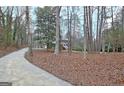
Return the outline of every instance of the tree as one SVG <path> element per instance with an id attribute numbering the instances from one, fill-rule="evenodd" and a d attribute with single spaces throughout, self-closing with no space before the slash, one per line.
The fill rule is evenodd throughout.
<path id="1" fill-rule="evenodd" d="M 13 42 L 17 43 L 16 44 L 16 47 L 19 48 L 19 46 L 26 44 L 27 44 L 27 40 L 26 29 L 26 25 L 27 27 L 25 20 L 22 19 L 22 17 L 26 14 L 25 11 L 27 9 L 23 10 L 23 7 L 15 7 L 15 14 L 16 12 L 15 19 L 13 21 L 14 25 L 13 26 L 13 35 L 12 39 L 13 37 Z"/>
<path id="2" fill-rule="evenodd" d="M 99 32 L 99 18 L 100 20 L 99 15 L 100 7 L 98 5 L 97 10 L 97 23 L 96 36 L 96 51 L 98 51 L 98 46 L 99 46 L 98 42 Z"/>
<path id="3" fill-rule="evenodd" d="M 55 51 L 54 53 L 57 54 L 59 54 L 60 50 L 60 18 L 59 14 L 60 16 L 61 6 L 58 6 L 54 9 L 56 9 L 55 14 L 56 12 L 56 38 Z"/>
<path id="4" fill-rule="evenodd" d="M 3 14 L 3 21 L 4 35 L 5 47 L 6 49 L 8 45 L 9 46 L 11 43 L 11 39 L 12 41 L 11 37 L 12 27 L 12 21 L 13 17 L 12 19 L 13 11 L 14 7 L 7 7 L 7 9 L 6 14 Z"/>
<path id="5" fill-rule="evenodd" d="M 25 20 L 21 18 L 25 15 L 25 11 L 22 11 L 22 8 L 24 7 L 13 7 L 15 6 L 10 7 L 6 6 L 8 7 L 0 7 L 0 13 L 1 17 L 0 18 L 2 20 L 0 20 L 2 32 L 2 34 L 1 38 L 3 42 L 2 42 L 4 47 L 7 48 L 9 46 L 14 45 L 15 47 L 15 43 L 17 48 L 19 48 L 17 47 L 22 45 L 21 41 L 22 42 L 25 42 L 25 44 L 27 43 L 23 40 L 26 40 L 24 39 L 26 36 L 25 24 Z"/>
<path id="6" fill-rule="evenodd" d="M 101 11 L 101 16 L 99 28 L 99 32 L 97 33 L 99 33 L 98 38 L 98 46 L 99 44 L 98 50 L 100 53 L 102 45 L 101 39 L 102 41 L 102 31 L 101 33 L 102 29 L 103 22 L 104 16 L 104 6 L 100 7 L 102 8 Z"/>
<path id="7" fill-rule="evenodd" d="M 105 27 L 107 23 L 106 11 L 106 7 L 104 7 L 103 13 L 103 17 L 104 21 L 103 19 L 103 24 L 102 37 L 102 52 L 105 52 L 105 32 L 104 32 L 106 29 L 106 27 Z"/>
<path id="8" fill-rule="evenodd" d="M 122 8 L 122 31 L 124 31 L 124 5 Z"/>
<path id="9" fill-rule="evenodd" d="M 78 7 L 73 6 L 71 7 L 70 8 L 70 33 L 69 31 L 70 35 L 69 37 L 71 37 L 69 41 L 70 43 L 70 47 L 71 45 L 70 50 L 71 51 L 76 49 L 77 50 L 83 51 L 82 50 L 83 45 L 82 42 L 83 44 L 81 29 L 81 21 L 79 15 L 80 17 L 79 13 L 80 9 L 79 11 L 80 7 L 76 6 Z"/>
<path id="10" fill-rule="evenodd" d="M 75 50 L 82 51 L 83 44 L 81 43 L 83 43 L 81 29 L 82 31 L 81 27 L 81 23 L 80 16 L 81 14 L 79 10 L 80 10 L 80 7 L 78 6 L 66 6 L 62 8 L 61 15 L 61 31 L 62 39 L 66 40 L 67 41 L 66 43 L 68 46 L 68 53 L 71 54 L 72 50 Z"/>
<path id="11" fill-rule="evenodd" d="M 84 54 L 84 58 L 86 58 L 86 54 L 87 44 L 87 39 L 86 41 L 87 37 L 86 39 L 87 35 L 86 30 L 86 7 L 84 5 L 84 48 L 83 46 Z"/>
<path id="12" fill-rule="evenodd" d="M 54 7 L 50 7 L 46 6 L 48 7 L 40 8 L 38 7 L 36 11 L 37 20 L 36 23 L 37 28 L 35 32 L 36 33 L 39 35 L 35 38 L 38 42 L 39 40 L 40 45 L 42 42 L 42 44 L 46 44 L 47 45 L 47 49 L 51 49 L 53 47 L 53 43 L 55 40 L 55 23 L 56 25 L 55 20 L 55 16 L 52 10 L 53 8 Z"/>
<path id="13" fill-rule="evenodd" d="M 86 23 L 86 29 L 85 29 L 87 33 L 86 34 L 87 48 L 88 52 L 92 52 L 93 50 L 93 42 L 92 29 L 92 7 L 88 6 L 85 7 L 86 11 L 85 9 L 85 14 L 86 18 L 85 16 L 86 20 L 85 19 Z"/>
<path id="14" fill-rule="evenodd" d="M 26 22 L 27 26 L 28 38 L 29 51 L 29 54 L 32 55 L 32 34 L 30 30 L 30 19 L 29 12 L 29 8 L 30 7 L 26 6 Z"/>

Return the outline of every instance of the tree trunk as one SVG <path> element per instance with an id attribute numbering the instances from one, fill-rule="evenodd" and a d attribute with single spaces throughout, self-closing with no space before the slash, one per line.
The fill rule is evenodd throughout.
<path id="1" fill-rule="evenodd" d="M 105 52 L 105 32 L 103 32 L 107 29 L 105 27 L 104 30 L 102 32 L 102 52 Z M 103 12 L 104 17 L 103 15 L 104 19 L 104 23 L 103 26 L 105 26 L 107 21 L 106 18 L 106 7 L 104 7 L 104 12 L 103 10 L 104 14 Z"/>
<path id="2" fill-rule="evenodd" d="M 90 7 L 86 6 L 86 13 L 85 11 L 86 15 L 85 14 L 86 18 L 86 24 L 87 38 L 87 48 L 88 52 L 92 52 L 93 50 L 93 43 L 92 30 L 92 15 L 91 11 L 92 13 L 91 8 L 92 7 L 88 6 Z"/>
<path id="3" fill-rule="evenodd" d="M 86 51 L 87 47 L 86 44 L 87 46 L 86 39 L 87 39 L 86 36 L 86 7 L 84 5 L 84 46 L 83 46 L 84 58 L 86 58 Z"/>
<path id="4" fill-rule="evenodd" d="M 113 46 L 113 52 L 115 52 L 115 46 Z"/>
<path id="5" fill-rule="evenodd" d="M 56 8 L 56 38 L 55 51 L 54 53 L 57 54 L 61 53 L 60 52 L 60 16 L 59 18 L 61 8 L 62 7 L 58 6 Z"/>
<path id="6" fill-rule="evenodd" d="M 28 37 L 28 42 L 29 50 L 29 54 L 32 55 L 32 34 L 30 30 L 30 19 L 29 12 L 29 8 L 30 7 L 26 6 L 26 19 L 27 25 Z"/>
<path id="7" fill-rule="evenodd" d="M 72 42 L 71 38 L 72 38 L 71 33 L 72 31 L 71 30 L 72 26 L 71 28 L 72 22 L 72 12 L 70 15 L 69 24 L 68 22 L 69 28 L 68 27 L 69 31 L 69 53 L 71 56 L 72 49 L 71 49 L 72 47 L 71 44 L 72 46 L 71 42 L 72 44 L 71 40 Z M 68 16 L 69 16 L 69 15 L 68 14 Z"/>
<path id="8" fill-rule="evenodd" d="M 86 34 L 86 40 L 87 44 L 86 42 L 87 46 L 86 44 L 87 48 L 88 53 L 90 49 L 89 44 L 89 24 L 88 21 L 89 21 L 88 17 L 89 19 L 88 14 L 89 16 L 88 11 L 88 7 L 86 5 L 85 10 L 85 15 L 86 21 L 85 19 L 86 27 L 85 26 Z"/>
<path id="9" fill-rule="evenodd" d="M 124 5 L 122 8 L 122 31 L 124 31 Z"/>
<path id="10" fill-rule="evenodd" d="M 94 51 L 93 50 L 93 43 L 92 30 L 92 12 L 91 14 L 92 10 L 91 12 L 91 6 L 88 7 L 89 15 L 89 37 L 90 43 L 89 41 L 90 48 L 90 52 Z"/>
<path id="11" fill-rule="evenodd" d="M 98 5 L 97 16 L 97 24 L 96 37 L 96 51 L 98 51 L 98 46 L 99 46 L 98 42 L 99 36 L 99 7 Z"/>
<path id="12" fill-rule="evenodd" d="M 109 42 L 107 50 L 107 52 L 109 52 L 110 46 L 110 42 Z"/>
<path id="13" fill-rule="evenodd" d="M 70 34 L 69 36 L 70 30 L 70 25 L 69 18 L 70 20 L 69 13 L 69 6 L 67 6 L 67 16 L 68 28 L 67 27 L 68 31 L 67 33 L 68 41 L 68 54 L 70 51 Z"/>
<path id="14" fill-rule="evenodd" d="M 101 50 L 102 44 L 101 40 L 102 42 L 101 34 L 102 36 L 101 30 L 102 32 L 103 19 L 103 11 L 104 13 L 103 9 L 104 11 L 104 6 L 102 6 L 101 15 L 100 25 L 99 30 L 99 34 L 98 38 L 99 37 L 98 42 L 99 48 L 98 49 L 99 53 Z"/>

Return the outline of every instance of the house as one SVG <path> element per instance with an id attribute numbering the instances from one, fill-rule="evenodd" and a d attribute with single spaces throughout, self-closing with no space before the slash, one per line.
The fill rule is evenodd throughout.
<path id="1" fill-rule="evenodd" d="M 61 48 L 65 50 L 69 49 L 68 48 L 68 41 L 69 40 L 65 39 L 60 41 L 62 42 L 59 44 L 61 44 Z"/>

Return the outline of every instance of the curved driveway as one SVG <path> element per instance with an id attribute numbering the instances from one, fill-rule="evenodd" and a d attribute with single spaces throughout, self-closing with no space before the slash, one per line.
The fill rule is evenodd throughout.
<path id="1" fill-rule="evenodd" d="M 20 50 L 7 55 L 1 58 L 0 59 L 0 82 L 12 82 L 12 85 L 17 86 L 44 86 L 42 85 L 47 86 L 45 85 L 50 86 L 63 86 L 72 85 L 60 79 L 45 71 L 33 65 L 24 58 L 24 56 L 25 52 L 29 49 L 27 48 L 25 48 Z"/>

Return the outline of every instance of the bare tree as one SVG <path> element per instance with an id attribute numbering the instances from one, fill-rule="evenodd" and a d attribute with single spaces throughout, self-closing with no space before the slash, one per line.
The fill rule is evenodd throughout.
<path id="1" fill-rule="evenodd" d="M 111 25 L 112 27 L 112 31 L 114 31 L 114 26 L 113 13 L 113 7 L 111 7 L 111 15 L 112 21 Z M 113 52 L 115 52 L 115 46 L 113 44 Z"/>
<path id="2" fill-rule="evenodd" d="M 101 36 L 102 38 L 102 32 L 101 34 L 103 22 L 104 10 L 104 6 L 100 7 L 102 8 L 101 11 L 101 17 L 100 22 L 99 29 L 98 42 L 99 47 L 98 48 L 99 53 L 101 50 L 102 44 L 101 40 L 102 40 Z"/>
<path id="3" fill-rule="evenodd" d="M 99 30 L 99 13 L 100 7 L 98 5 L 97 10 L 97 24 L 96 37 L 96 51 L 98 51 L 98 42 Z"/>
<path id="4" fill-rule="evenodd" d="M 85 14 L 86 18 L 86 25 L 87 37 L 86 36 L 87 40 L 86 38 L 87 42 L 87 48 L 88 52 L 94 51 L 93 50 L 93 42 L 92 29 L 92 7 L 90 6 L 86 6 Z"/>
<path id="5" fill-rule="evenodd" d="M 71 32 L 72 28 L 72 12 L 70 12 L 70 8 L 71 7 L 67 6 L 67 14 L 68 26 L 68 34 L 67 32 L 68 38 L 68 53 L 71 54 L 72 49 L 70 48 L 72 48 L 71 44 L 72 46 L 71 42 L 72 44 L 72 39 L 71 41 L 72 35 L 71 37 L 72 33 L 71 35 L 72 30 Z"/>
<path id="6" fill-rule="evenodd" d="M 29 18 L 30 20 L 29 12 L 29 8 L 30 7 L 26 6 L 26 20 L 27 26 L 28 36 L 28 40 L 29 50 L 29 54 L 33 55 L 32 54 L 32 34 L 30 30 L 30 22 Z"/>
<path id="7" fill-rule="evenodd" d="M 92 29 L 92 7 L 90 6 L 88 7 L 89 15 L 89 42 L 90 50 L 88 51 L 93 51 L 93 42 Z"/>
<path id="8" fill-rule="evenodd" d="M 86 58 L 86 52 L 87 46 L 87 42 L 86 38 L 87 40 L 86 27 L 86 7 L 84 5 L 84 25 L 83 23 L 84 27 L 83 26 L 84 30 L 84 44 L 83 48 L 84 52 L 83 50 L 84 54 L 84 58 Z"/>
<path id="9" fill-rule="evenodd" d="M 56 38 L 55 51 L 54 53 L 57 54 L 59 54 L 60 50 L 60 18 L 59 14 L 60 16 L 61 6 L 58 6 L 55 8 L 56 12 L 55 10 L 56 16 Z"/>
<path id="10" fill-rule="evenodd" d="M 124 31 L 124 5 L 122 8 L 122 31 Z"/>
<path id="11" fill-rule="evenodd" d="M 105 27 L 107 22 L 106 15 L 106 8 L 105 6 L 103 11 L 104 13 L 103 12 L 104 17 L 103 15 L 104 19 L 103 26 L 104 28 L 102 32 L 102 52 L 105 52 L 105 32 L 106 28 Z"/>

